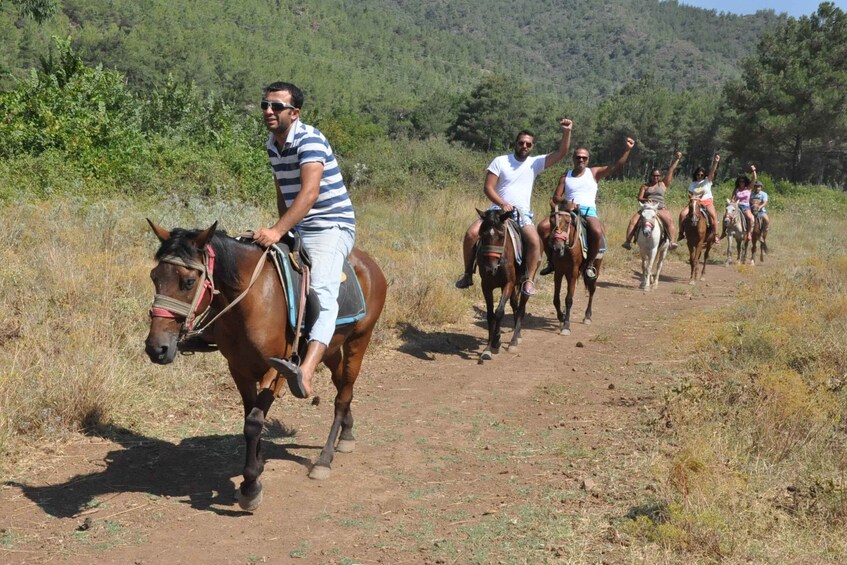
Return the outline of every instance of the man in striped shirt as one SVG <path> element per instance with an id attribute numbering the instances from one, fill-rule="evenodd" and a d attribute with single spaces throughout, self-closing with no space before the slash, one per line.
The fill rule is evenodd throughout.
<path id="1" fill-rule="evenodd" d="M 332 149 L 323 134 L 313 127 L 300 122 L 299 117 L 304 98 L 298 86 L 284 82 L 274 82 L 265 88 L 261 106 L 266 127 L 270 132 L 266 147 L 276 187 L 279 218 L 272 227 L 256 230 L 254 240 L 265 247 L 276 243 L 290 230 L 297 229 L 312 261 L 311 286 L 320 302 L 320 314 L 311 329 L 307 351 L 299 368 L 283 360 L 272 360 L 272 365 L 285 377 L 292 392 L 298 399 L 311 396 L 311 379 L 334 333 L 338 310 L 337 301 L 344 261 L 353 248 L 355 236 L 355 220 L 353 208 Z"/>

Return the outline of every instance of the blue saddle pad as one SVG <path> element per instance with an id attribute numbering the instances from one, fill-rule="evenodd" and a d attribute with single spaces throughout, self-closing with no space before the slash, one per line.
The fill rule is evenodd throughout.
<path id="1" fill-rule="evenodd" d="M 349 261 L 345 260 L 343 268 L 343 274 L 338 297 L 339 312 L 336 321 L 336 326 L 354 323 L 364 317 L 366 313 L 366 305 L 361 286 L 353 268 Z M 290 256 L 290 249 L 287 244 L 280 242 L 273 247 L 282 270 L 283 283 L 286 293 L 289 310 L 288 316 L 291 327 L 295 327 L 297 322 L 297 315 L 300 299 L 300 287 L 302 280 L 302 275 L 292 264 Z M 317 299 L 313 298 L 307 298 L 306 313 L 304 317 L 303 325 L 307 330 L 314 320 L 314 315 L 310 316 L 309 312 L 315 312 L 320 309 L 316 303 L 312 309 L 311 301 Z"/>

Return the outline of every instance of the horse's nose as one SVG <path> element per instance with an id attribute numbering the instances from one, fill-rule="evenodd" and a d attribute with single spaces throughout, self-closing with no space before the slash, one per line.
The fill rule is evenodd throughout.
<path id="1" fill-rule="evenodd" d="M 153 363 L 162 364 L 167 364 L 173 361 L 173 354 L 169 350 L 169 346 L 166 344 L 155 343 L 148 339 L 145 343 L 145 352 Z"/>

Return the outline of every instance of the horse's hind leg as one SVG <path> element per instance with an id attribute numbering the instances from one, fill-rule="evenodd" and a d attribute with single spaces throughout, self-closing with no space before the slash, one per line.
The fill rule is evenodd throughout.
<path id="1" fill-rule="evenodd" d="M 511 300 L 515 318 L 514 332 L 509 347 L 509 352 L 517 352 L 522 339 L 521 335 L 522 321 L 525 314 L 525 309 L 528 298 L 529 297 L 520 292 L 520 297 L 517 299 L 513 296 Z"/>
<path id="2" fill-rule="evenodd" d="M 310 472 L 309 477 L 316 480 L 323 480 L 329 478 L 335 452 L 348 453 L 355 449 L 355 438 L 353 434 L 354 421 L 351 408 L 354 384 L 361 368 L 361 364 L 371 336 L 372 328 L 364 334 L 351 339 L 342 346 L 343 355 L 340 349 L 324 357 L 323 363 L 330 369 L 337 392 L 334 403 L 334 412 L 333 421 L 325 445 Z"/>
<path id="3" fill-rule="evenodd" d="M 584 283 L 589 292 L 589 298 L 583 321 L 584 325 L 590 325 L 592 322 L 592 311 L 593 299 L 600 271 L 602 260 L 596 260 L 595 265 L 597 276 L 592 279 L 584 276 Z"/>

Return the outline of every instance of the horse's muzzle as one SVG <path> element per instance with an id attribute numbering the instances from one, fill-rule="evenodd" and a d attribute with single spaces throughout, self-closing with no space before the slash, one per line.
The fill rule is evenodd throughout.
<path id="1" fill-rule="evenodd" d="M 153 363 L 164 365 L 172 363 L 176 357 L 177 349 L 177 341 L 176 336 L 163 335 L 155 335 L 151 332 L 145 341 L 145 352 Z"/>

